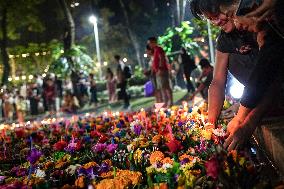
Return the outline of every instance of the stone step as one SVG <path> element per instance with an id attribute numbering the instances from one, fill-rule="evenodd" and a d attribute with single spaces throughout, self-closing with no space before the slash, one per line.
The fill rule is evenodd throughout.
<path id="1" fill-rule="evenodd" d="M 274 164 L 278 169 L 280 173 L 282 178 L 283 178 L 284 172 L 284 117 L 273 117 L 275 118 L 270 118 L 263 121 L 260 127 L 258 127 L 254 134 L 254 136 L 260 147 L 265 150 L 265 151 Z"/>

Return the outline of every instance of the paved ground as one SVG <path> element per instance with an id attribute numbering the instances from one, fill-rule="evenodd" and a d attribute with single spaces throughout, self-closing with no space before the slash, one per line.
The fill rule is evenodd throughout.
<path id="1" fill-rule="evenodd" d="M 111 104 L 106 103 L 98 105 L 99 106 L 95 107 L 87 105 L 83 108 L 78 111 L 77 115 L 88 113 L 86 112 L 91 112 L 99 114 L 105 111 L 110 111 L 110 110 L 114 112 L 121 111 L 138 111 L 142 108 L 147 109 L 145 110 L 149 109 L 154 106 L 155 101 L 154 97 L 141 97 L 143 98 L 139 98 L 131 99 L 130 102 L 131 106 L 128 110 L 123 109 L 123 105 L 121 101 Z M 182 101 L 187 99 L 188 98 L 188 94 L 186 90 L 180 90 L 182 91 L 178 91 L 174 92 L 174 104 L 179 105 Z M 41 120 L 48 117 L 53 117 L 56 115 L 51 116 L 44 114 L 40 114 L 42 115 L 32 116 L 28 116 L 26 117 L 26 121 L 37 120 Z M 67 117 L 71 115 L 65 114 L 61 114 L 56 116 Z M 15 120 L 11 122 L 10 123 L 17 121 Z M 0 121 L 0 123 L 3 122 L 4 121 Z"/>

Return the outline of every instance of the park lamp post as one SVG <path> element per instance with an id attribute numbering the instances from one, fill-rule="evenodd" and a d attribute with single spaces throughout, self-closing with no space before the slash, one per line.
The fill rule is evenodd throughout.
<path id="1" fill-rule="evenodd" d="M 99 79 L 102 80 L 102 65 L 101 58 L 100 49 L 99 42 L 98 27 L 97 18 L 93 15 L 89 17 L 89 21 L 93 24 L 94 30 L 95 40 L 96 50 L 97 58 L 99 65 L 98 63 L 99 71 Z"/>

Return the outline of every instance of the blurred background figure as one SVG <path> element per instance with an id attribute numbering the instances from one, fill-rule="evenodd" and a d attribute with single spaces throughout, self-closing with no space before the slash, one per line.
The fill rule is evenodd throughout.
<path id="1" fill-rule="evenodd" d="M 55 85 L 54 81 L 50 78 L 49 77 L 46 81 L 46 87 L 44 89 L 44 96 L 46 104 L 48 111 L 48 112 L 50 115 L 54 114 L 56 110 L 55 107 L 56 88 Z"/>
<path id="2" fill-rule="evenodd" d="M 90 101 L 90 105 L 94 105 L 96 107 L 98 103 L 97 94 L 97 88 L 95 79 L 93 74 L 89 74 L 89 78 L 90 90 L 89 89 L 91 96 Z"/>
<path id="3" fill-rule="evenodd" d="M 33 84 L 30 84 L 28 93 L 28 97 L 30 104 L 30 111 L 31 115 L 38 115 L 39 113 L 38 107 L 40 100 L 40 91 L 36 83 L 31 83 Z"/>
<path id="4" fill-rule="evenodd" d="M 194 60 L 191 57 L 187 52 L 185 48 L 182 47 L 181 50 L 181 52 L 178 58 L 178 62 L 179 62 L 181 66 L 180 66 L 185 78 L 187 83 L 186 86 L 189 93 L 195 91 L 195 88 L 191 80 L 191 73 L 198 67 L 195 64 Z M 184 81 L 183 77 L 182 80 L 183 81 Z"/>
<path id="5" fill-rule="evenodd" d="M 77 111 L 80 107 L 79 102 L 75 95 L 73 95 L 70 91 L 66 91 L 65 95 L 64 95 L 61 111 L 65 113 L 73 114 L 77 112 Z"/>
<path id="6" fill-rule="evenodd" d="M 199 79 L 200 82 L 197 89 L 193 92 L 189 99 L 192 100 L 195 96 L 196 94 L 200 93 L 202 97 L 205 101 L 206 102 L 208 102 L 208 90 L 211 83 L 213 79 L 213 67 L 207 59 L 201 59 L 199 64 L 202 70 L 202 72 Z"/>
<path id="7" fill-rule="evenodd" d="M 27 110 L 27 106 L 25 98 L 19 94 L 18 95 L 16 99 L 16 113 L 18 120 L 19 123 L 22 124 L 24 123 L 25 119 L 26 112 Z"/>
<path id="8" fill-rule="evenodd" d="M 109 98 L 109 102 L 112 103 L 116 101 L 117 99 L 116 93 L 116 89 L 117 81 L 111 69 L 109 68 L 107 68 L 106 77 L 107 83 L 107 87 Z"/>
<path id="9" fill-rule="evenodd" d="M 121 57 L 119 55 L 115 55 L 114 58 L 117 65 L 117 70 L 116 70 L 118 82 L 117 86 L 120 90 L 118 92 L 118 98 L 119 100 L 123 99 L 124 103 L 123 109 L 129 109 L 130 105 L 129 99 L 130 97 L 126 90 L 127 90 L 127 80 L 128 78 L 127 71 L 125 70 L 130 69 L 125 67 L 129 67 L 124 64 L 124 63 L 125 62 L 121 61 Z"/>

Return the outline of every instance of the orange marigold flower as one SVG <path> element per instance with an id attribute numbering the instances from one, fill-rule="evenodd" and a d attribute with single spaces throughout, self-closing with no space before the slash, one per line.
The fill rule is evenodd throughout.
<path id="1" fill-rule="evenodd" d="M 171 158 L 167 157 L 163 159 L 162 162 L 164 164 L 166 164 L 167 163 L 172 165 L 173 164 L 173 160 Z"/>
<path id="2" fill-rule="evenodd" d="M 84 188 L 85 186 L 85 182 L 84 184 L 85 177 L 83 176 L 79 176 L 77 180 L 76 178 L 75 185 L 77 188 Z"/>
<path id="3" fill-rule="evenodd" d="M 160 151 L 154 151 L 150 156 L 150 163 L 153 164 L 159 161 L 162 161 L 164 158 L 164 154 Z"/>
<path id="4" fill-rule="evenodd" d="M 91 168 L 89 167 L 94 167 L 98 165 L 96 162 L 90 162 L 85 164 L 84 164 L 83 168 L 86 169 Z"/>
<path id="5" fill-rule="evenodd" d="M 189 159 L 191 162 L 193 159 L 193 157 L 189 155 L 185 154 L 181 155 L 179 158 L 179 160 L 182 161 L 185 159 Z"/>

